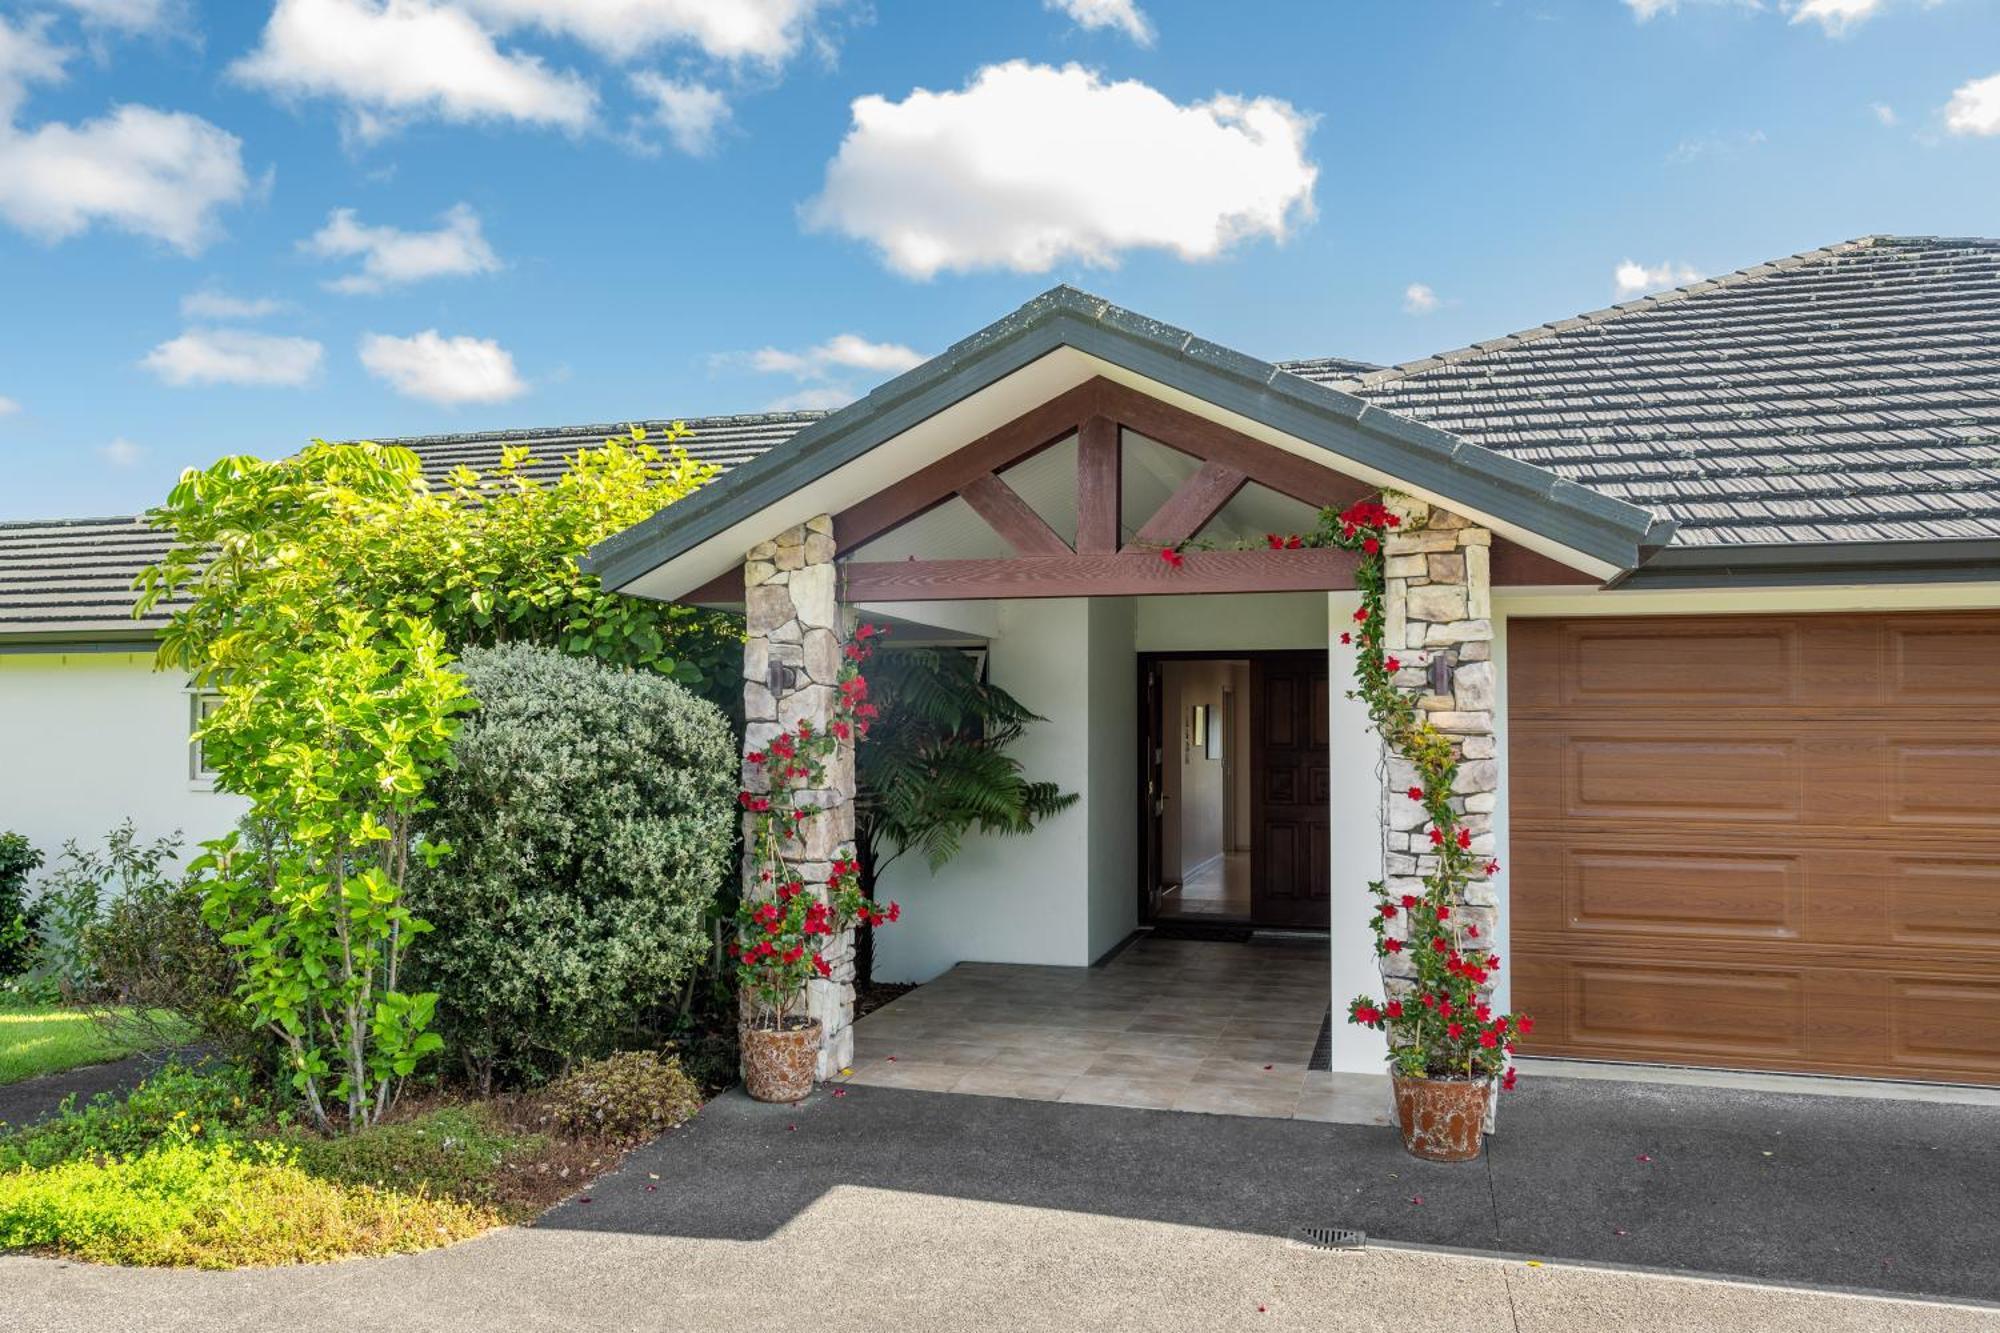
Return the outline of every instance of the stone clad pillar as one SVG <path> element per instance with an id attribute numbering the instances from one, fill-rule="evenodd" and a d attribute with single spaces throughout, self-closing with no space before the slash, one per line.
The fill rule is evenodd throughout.
<path id="1" fill-rule="evenodd" d="M 1394 683 L 1418 696 L 1419 710 L 1436 729 L 1454 738 L 1460 758 L 1455 803 L 1462 824 L 1473 834 L 1472 852 L 1490 860 L 1496 847 L 1492 826 L 1499 782 L 1495 733 L 1496 677 L 1492 654 L 1490 563 L 1492 533 L 1458 515 L 1407 496 L 1389 495 L 1384 501 L 1404 522 L 1385 537 L 1384 634 L 1388 652 L 1403 662 Z M 1390 893 L 1422 892 L 1421 878 L 1436 867 L 1425 830 L 1426 812 L 1404 794 L 1418 781 L 1412 765 L 1393 757 L 1387 765 L 1385 784 L 1385 872 Z M 1458 912 L 1490 941 L 1496 925 L 1498 898 L 1492 885 L 1476 872 Z M 1432 664 L 1440 659 L 1450 666 L 1451 685 L 1447 694 L 1430 691 Z M 1383 959 L 1385 978 L 1407 977 L 1414 971 L 1399 956 Z"/>
<path id="2" fill-rule="evenodd" d="M 746 752 L 764 749 L 773 737 L 807 722 L 817 734 L 826 735 L 834 716 L 838 678 L 850 627 L 839 602 L 832 520 L 823 514 L 750 549 L 745 560 L 744 716 Z M 855 778 L 853 745 L 846 742 L 828 767 L 826 787 L 794 793 L 797 804 L 817 807 L 821 813 L 804 820 L 784 849 L 809 894 L 825 899 L 832 861 L 852 847 L 855 828 Z M 851 1063 L 853 1045 L 854 943 L 851 930 L 836 937 L 822 952 L 833 974 L 807 983 L 806 1013 L 822 1022 L 823 1035 L 818 1074 L 822 1080 Z M 762 882 L 749 840 L 753 816 L 745 815 L 746 842 L 743 881 L 745 897 L 768 896 L 774 887 Z M 745 789 L 762 790 L 767 784 L 763 769 L 744 761 Z"/>

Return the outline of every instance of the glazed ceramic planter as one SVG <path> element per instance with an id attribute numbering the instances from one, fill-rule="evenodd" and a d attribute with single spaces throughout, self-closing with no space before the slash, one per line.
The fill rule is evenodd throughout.
<path id="1" fill-rule="evenodd" d="M 1491 1079 L 1435 1079 L 1395 1073 L 1392 1080 L 1398 1119 L 1405 1147 L 1413 1155 L 1426 1160 L 1445 1162 L 1472 1161 L 1480 1155 L 1491 1086 Z"/>
<path id="2" fill-rule="evenodd" d="M 744 1024 L 739 1030 L 742 1074 L 746 1091 L 756 1101 L 773 1103 L 796 1103 L 808 1096 L 814 1085 L 821 1033 L 820 1022 L 810 1019 L 791 1019 L 780 1030 Z"/>

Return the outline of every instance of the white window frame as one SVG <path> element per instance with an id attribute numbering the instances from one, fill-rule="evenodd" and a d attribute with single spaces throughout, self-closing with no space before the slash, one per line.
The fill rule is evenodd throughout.
<path id="1" fill-rule="evenodd" d="M 216 775 L 213 769 L 207 767 L 202 745 L 196 734 L 206 716 L 222 698 L 221 691 L 190 686 L 186 691 L 188 702 L 188 778 L 190 791 L 215 791 Z"/>

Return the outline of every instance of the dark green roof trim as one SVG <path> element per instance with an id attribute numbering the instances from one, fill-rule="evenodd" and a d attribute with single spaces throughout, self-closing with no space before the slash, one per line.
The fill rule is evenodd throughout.
<path id="1" fill-rule="evenodd" d="M 0 653 L 150 652 L 157 644 L 160 633 L 156 627 L 136 626 L 130 630 L 114 630 L 110 629 L 15 632 L 0 630 Z"/>
<path id="2" fill-rule="evenodd" d="M 1671 537 L 1674 525 L 1638 507 L 1588 491 L 1533 465 L 1513 460 L 1176 328 L 1133 313 L 1068 286 L 1058 286 L 854 403 L 803 429 L 786 444 L 732 471 L 695 494 L 593 548 L 582 564 L 612 588 L 624 586 L 866 453 L 896 435 L 1062 346 L 1074 348 L 1459 503 L 1621 568 L 1632 569 Z"/>
<path id="3" fill-rule="evenodd" d="M 1747 544 L 1671 548 L 1611 585 L 1622 589 L 1681 589 L 1758 586 L 1871 585 L 1956 582 L 2000 582 L 2000 539 L 1831 542 L 1827 543 Z"/>

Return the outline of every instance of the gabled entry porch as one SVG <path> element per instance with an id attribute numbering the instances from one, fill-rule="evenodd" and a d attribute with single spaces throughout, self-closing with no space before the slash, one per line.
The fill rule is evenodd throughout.
<path id="1" fill-rule="evenodd" d="M 1297 750 L 1324 718 L 1325 758 L 1270 766 L 1259 801 L 1288 812 L 1289 842 L 1272 837 L 1262 873 L 1299 901 L 1338 904 L 1314 1012 L 1280 1021 L 1317 1024 L 1350 994 L 1379 987 L 1374 937 L 1361 910 L 1369 880 L 1415 881 L 1429 858 L 1415 823 L 1389 798 L 1365 706 L 1346 695 L 1356 650 L 1343 633 L 1359 605 L 1354 552 L 1284 540 L 1313 530 L 1322 511 L 1391 492 L 1410 529 L 1387 539 L 1385 642 L 1412 659 L 1389 668 L 1465 753 L 1466 826 L 1491 847 L 1501 782 L 1489 598 L 1495 584 L 1590 585 L 1631 565 L 1656 531 L 1649 515 L 1065 288 L 1057 290 L 593 552 L 589 566 L 621 592 L 744 607 L 746 747 L 807 725 L 827 735 L 843 646 L 858 618 L 893 626 L 893 639 L 977 650 L 993 680 L 1046 718 L 1020 745 L 1023 766 L 1080 798 L 1025 838 L 978 838 L 937 874 L 908 858 L 883 875 L 877 894 L 903 902 L 902 922 L 875 939 L 878 977 L 933 982 L 966 962 L 1084 969 L 1131 938 L 1151 885 L 1135 813 L 1142 805 L 1140 654 L 1301 655 L 1288 680 Z M 817 895 L 853 837 L 853 753 L 844 751 L 786 853 L 793 880 Z M 822 955 L 832 974 L 807 984 L 811 1014 L 823 1024 L 822 1077 L 853 1064 L 851 951 L 843 940 Z M 1380 1039 L 1333 1023 L 1333 1067 L 1380 1070 Z M 1506 939 L 1498 887 L 1482 883 L 1463 906 L 1489 939 Z M 1140 1023 L 1162 1002 L 1089 981 Z M 754 802 L 763 767 L 745 765 L 746 798 Z M 746 895 L 768 891 L 746 873 Z"/>

